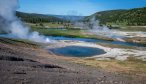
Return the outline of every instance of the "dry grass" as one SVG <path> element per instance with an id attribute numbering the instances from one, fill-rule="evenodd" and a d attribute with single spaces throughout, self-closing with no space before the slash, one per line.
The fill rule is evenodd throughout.
<path id="1" fill-rule="evenodd" d="M 124 38 L 125 41 L 130 42 L 138 43 L 142 44 L 146 44 L 146 37 L 133 37 L 129 38 Z"/>
<path id="2" fill-rule="evenodd" d="M 125 74 L 136 75 L 146 76 L 146 62 L 139 59 L 137 59 L 133 57 L 129 57 L 126 61 L 111 60 L 109 61 L 101 60 L 103 61 L 99 60 L 101 61 L 94 59 L 96 58 L 89 58 L 83 59 L 73 60 L 73 62 L 86 65 L 89 66 L 95 67 L 103 69 L 107 71 L 113 72 L 117 72 Z"/>
<path id="3" fill-rule="evenodd" d="M 0 37 L 0 43 L 4 43 L 4 44 L 17 46 L 26 47 L 30 47 L 31 49 L 31 47 L 35 48 L 39 47 L 39 44 L 37 43 L 26 40 L 18 39 L 13 39 Z"/>

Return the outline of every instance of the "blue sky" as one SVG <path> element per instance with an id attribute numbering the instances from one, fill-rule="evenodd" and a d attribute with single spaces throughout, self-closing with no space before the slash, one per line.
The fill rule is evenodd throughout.
<path id="1" fill-rule="evenodd" d="M 126 9 L 142 7 L 146 6 L 146 0 L 19 0 L 20 6 L 20 8 L 18 10 L 20 11 L 32 13 L 50 14 L 63 15 L 84 15 L 82 16 L 90 15 L 96 12 L 105 10 L 120 9 Z"/>

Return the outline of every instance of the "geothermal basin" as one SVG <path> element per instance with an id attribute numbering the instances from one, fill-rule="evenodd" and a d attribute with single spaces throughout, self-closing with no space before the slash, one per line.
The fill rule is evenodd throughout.
<path id="1" fill-rule="evenodd" d="M 140 57 L 138 58 L 146 59 L 146 51 L 145 47 L 146 47 L 145 45 L 142 45 L 134 43 L 121 42 L 113 41 L 96 40 L 94 39 L 77 38 L 60 37 L 47 36 L 45 36 L 48 38 L 53 41 L 51 41 L 51 43 L 47 44 L 49 45 L 45 47 L 50 53 L 50 51 L 56 55 L 64 56 L 75 57 L 94 57 L 98 59 L 107 59 L 114 58 L 120 60 L 124 60 L 129 56 Z M 138 47 L 139 47 L 138 51 L 137 49 L 129 49 L 123 48 L 125 49 L 119 48 L 113 48 L 107 47 L 97 44 L 97 42 L 102 43 L 108 43 L 109 45 L 112 44 L 120 45 L 133 46 L 133 48 Z M 10 37 L 6 35 L 0 35 L 0 37 L 10 38 L 14 38 L 15 37 Z"/>

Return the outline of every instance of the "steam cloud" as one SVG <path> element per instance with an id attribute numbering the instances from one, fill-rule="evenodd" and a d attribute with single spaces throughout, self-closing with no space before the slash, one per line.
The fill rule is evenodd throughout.
<path id="1" fill-rule="evenodd" d="M 17 17 L 16 16 L 16 10 L 19 6 L 18 5 L 18 0 L 0 0 L 0 32 L 4 32 L 9 34 L 8 35 L 18 38 L 24 39 L 28 39 L 32 41 L 41 42 L 49 42 L 50 40 L 44 36 L 38 34 L 40 33 L 37 32 L 30 32 L 30 31 L 29 27 L 28 27 L 22 23 L 20 19 Z"/>
<path id="2" fill-rule="evenodd" d="M 82 29 L 88 29 L 89 32 L 97 34 L 102 35 L 106 33 L 106 34 L 109 33 L 111 33 L 111 30 L 106 26 L 99 26 L 99 21 L 94 18 L 96 17 L 91 18 L 88 22 L 83 23 L 85 22 L 74 22 L 74 26 L 76 26 Z M 108 34 L 108 35 L 109 35 L 110 34 Z"/>
<path id="3" fill-rule="evenodd" d="M 101 35 L 105 35 L 106 37 L 106 35 L 110 37 L 112 37 L 112 35 L 113 35 L 111 30 L 106 26 L 99 26 L 99 21 L 94 18 L 96 17 L 94 17 L 90 19 L 89 26 L 90 30 L 89 31 L 96 34 Z"/>
<path id="4" fill-rule="evenodd" d="M 94 33 L 94 34 L 103 36 L 116 39 L 116 40 L 125 42 L 125 40 L 123 40 L 124 36 L 122 36 L 116 32 L 119 32 L 116 30 L 112 30 L 110 29 L 106 26 L 99 26 L 99 21 L 94 18 L 96 17 L 94 17 L 90 20 L 88 28 L 89 26 L 89 29 L 90 27 L 89 32 Z"/>
<path id="5" fill-rule="evenodd" d="M 104 36 L 109 38 L 113 38 L 119 41 L 121 41 L 126 42 L 123 40 L 124 36 L 119 34 L 120 33 L 116 30 L 112 30 L 110 29 L 106 26 L 100 26 L 99 24 L 99 20 L 95 20 L 97 19 L 94 17 L 93 17 L 87 22 L 74 22 L 74 26 L 78 27 L 82 29 L 86 29 L 86 30 L 83 30 L 83 32 L 86 32 L 87 29 L 87 31 L 88 32 L 99 36 Z"/>

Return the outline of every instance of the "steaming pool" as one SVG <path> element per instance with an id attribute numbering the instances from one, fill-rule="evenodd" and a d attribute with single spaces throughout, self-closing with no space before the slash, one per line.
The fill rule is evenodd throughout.
<path id="1" fill-rule="evenodd" d="M 97 48 L 90 47 L 76 46 L 64 46 L 66 47 L 54 48 L 49 49 L 50 51 L 57 55 L 67 56 L 76 57 L 89 57 L 97 55 L 105 54 L 106 52 L 104 50 Z"/>

